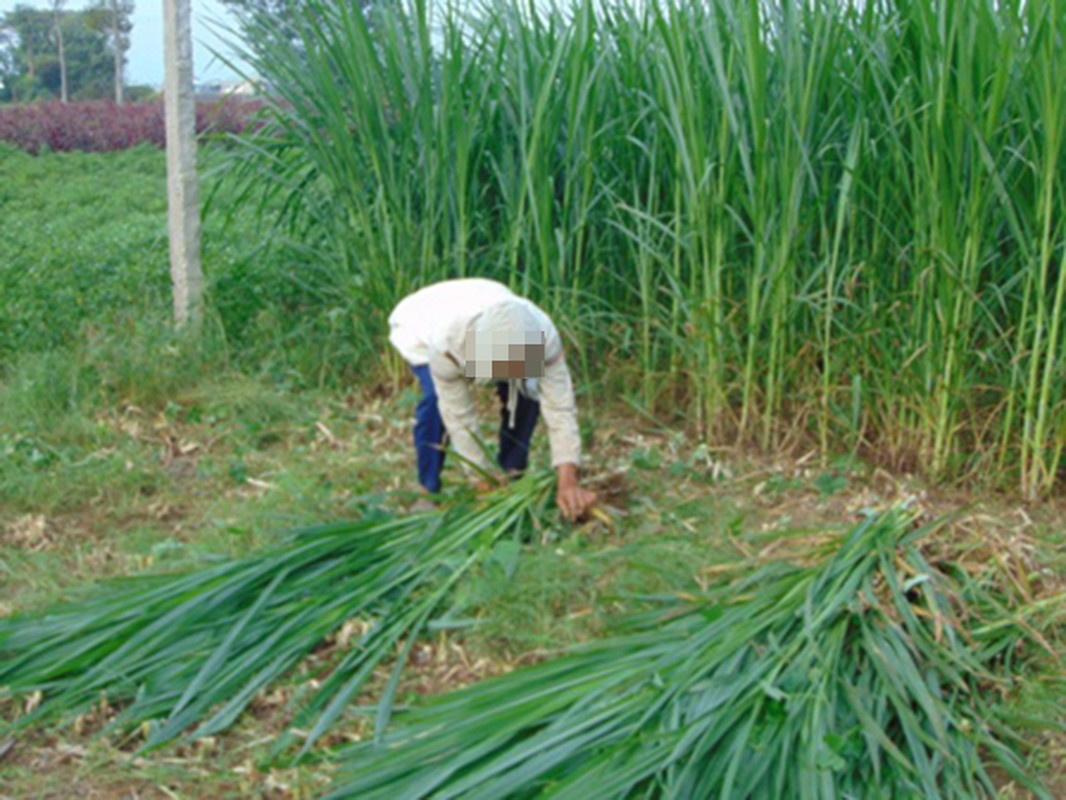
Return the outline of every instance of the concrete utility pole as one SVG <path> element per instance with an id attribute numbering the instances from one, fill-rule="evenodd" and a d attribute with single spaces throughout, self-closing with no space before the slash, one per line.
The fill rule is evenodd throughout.
<path id="1" fill-rule="evenodd" d="M 163 0 L 164 14 L 165 99 L 169 245 L 175 320 L 179 327 L 200 318 L 202 306 L 202 277 L 200 255 L 200 224 L 196 162 L 195 100 L 193 86 L 191 20 L 190 0 Z"/>

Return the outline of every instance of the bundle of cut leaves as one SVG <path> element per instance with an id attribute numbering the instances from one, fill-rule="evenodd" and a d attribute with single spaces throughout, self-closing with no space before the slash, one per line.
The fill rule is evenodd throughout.
<path id="1" fill-rule="evenodd" d="M 305 751 L 345 713 L 353 697 L 365 687 L 380 664 L 396 658 L 376 715 L 379 730 L 386 726 L 401 673 L 416 638 L 444 612 L 451 588 L 470 568 L 505 541 L 522 536 L 542 513 L 549 495 L 550 476 L 530 476 L 483 501 L 402 518 L 372 519 L 295 531 L 269 551 L 183 573 L 147 576 L 104 584 L 79 601 L 0 620 L 0 699 L 27 695 L 30 711 L 13 721 L 15 729 L 46 721 L 73 719 L 87 711 L 104 695 L 109 706 L 120 709 L 103 731 L 145 731 L 142 752 L 179 737 L 198 738 L 228 728 L 260 692 L 284 676 L 299 681 L 292 669 L 349 621 L 360 620 L 365 633 L 332 665 L 301 677 L 307 690 L 298 704 L 290 702 L 291 726 L 277 750 L 302 731 Z"/>
<path id="2" fill-rule="evenodd" d="M 1007 609 L 997 584 L 929 553 L 933 525 L 918 528 L 912 513 L 896 510 L 861 521 L 817 566 L 772 564 L 726 582 L 706 595 L 634 620 L 635 628 L 565 656 L 479 683 L 398 717 L 379 742 L 366 742 L 342 751 L 345 777 L 331 798 L 485 798 L 549 796 L 555 798 L 843 798 L 976 797 L 995 794 L 989 761 L 1045 797 L 1025 768 L 1009 726 L 995 714 L 989 696 L 1010 688 L 1019 642 L 1041 635 L 1030 623 L 1047 620 L 1049 607 L 1062 608 L 1062 598 Z"/>

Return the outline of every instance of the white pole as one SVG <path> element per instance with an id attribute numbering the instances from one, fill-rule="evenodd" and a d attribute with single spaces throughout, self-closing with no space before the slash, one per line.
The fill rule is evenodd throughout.
<path id="1" fill-rule="evenodd" d="M 200 224 L 196 162 L 195 101 L 193 87 L 191 21 L 190 0 L 163 0 L 164 12 L 165 103 L 169 244 L 175 321 L 180 326 L 199 319 L 202 305 L 202 277 L 200 257 Z"/>

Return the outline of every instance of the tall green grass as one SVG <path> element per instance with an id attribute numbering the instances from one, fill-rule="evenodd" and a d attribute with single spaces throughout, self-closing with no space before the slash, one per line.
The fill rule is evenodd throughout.
<path id="1" fill-rule="evenodd" d="M 545 4 L 392 4 L 365 17 L 345 5 L 310 0 L 293 37 L 249 20 L 246 58 L 277 92 L 272 125 L 245 155 L 245 174 L 287 202 L 291 225 L 311 242 L 330 273 L 313 279 L 334 289 L 368 343 L 380 341 L 386 314 L 400 295 L 430 280 L 463 275 L 494 276 L 529 294 L 558 317 L 581 343 L 580 368 L 599 391 L 621 390 L 652 410 L 680 409 L 705 436 L 775 448 L 810 439 L 825 451 L 852 449 L 947 480 L 979 475 L 1038 496 L 1060 481 L 1066 429 L 1066 379 L 1063 366 L 1066 235 L 1063 135 L 1066 128 L 1066 3 L 909 0 L 675 4 L 658 0 L 637 5 L 584 0 L 550 10 Z"/>

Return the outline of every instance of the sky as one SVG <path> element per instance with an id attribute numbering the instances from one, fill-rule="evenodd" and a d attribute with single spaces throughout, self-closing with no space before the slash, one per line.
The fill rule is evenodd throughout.
<path id="1" fill-rule="evenodd" d="M 162 85 L 164 72 L 163 57 L 163 0 L 134 0 L 133 27 L 131 33 L 131 46 L 127 58 L 126 80 L 128 84 L 147 84 L 158 87 Z M 196 83 L 239 78 L 235 71 L 215 58 L 212 52 L 230 53 L 223 40 L 231 35 L 218 32 L 219 22 L 223 27 L 232 25 L 232 17 L 219 0 L 191 0 L 194 44 L 193 63 Z M 0 13 L 10 10 L 17 4 L 43 9 L 50 7 L 48 0 L 0 0 Z M 90 4 L 84 0 L 69 0 L 66 7 L 70 9 L 81 9 Z"/>

